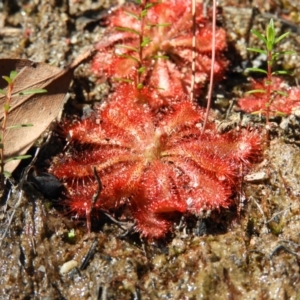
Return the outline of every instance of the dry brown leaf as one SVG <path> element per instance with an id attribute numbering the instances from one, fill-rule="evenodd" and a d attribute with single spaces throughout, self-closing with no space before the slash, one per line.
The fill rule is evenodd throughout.
<path id="1" fill-rule="evenodd" d="M 62 107 L 64 98 L 68 90 L 73 74 L 74 69 L 81 63 L 92 55 L 95 50 L 91 49 L 78 57 L 70 64 L 63 69 L 58 68 L 44 63 L 36 63 L 29 60 L 17 59 L 0 59 L 0 77 L 9 75 L 11 71 L 17 71 L 18 75 L 14 81 L 13 94 L 18 94 L 22 91 L 32 89 L 46 89 L 48 93 L 22 96 L 18 95 L 12 98 L 11 107 L 8 116 L 7 127 L 20 124 L 33 124 L 33 127 L 24 127 L 16 129 L 8 129 L 5 133 L 3 142 L 5 154 L 5 159 L 25 154 L 35 141 L 41 134 L 57 116 Z M 7 163 L 4 168 L 6 172 L 11 172 L 16 168 L 20 161 L 14 160 Z M 5 103 L 5 96 L 0 94 L 0 118 L 1 124 L 3 119 L 3 107 Z M 8 84 L 4 81 L 0 80 L 0 88 L 4 88 Z"/>

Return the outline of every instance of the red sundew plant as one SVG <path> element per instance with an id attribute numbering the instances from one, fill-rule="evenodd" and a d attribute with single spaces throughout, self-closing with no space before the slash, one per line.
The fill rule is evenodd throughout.
<path id="1" fill-rule="evenodd" d="M 110 213 L 121 211 L 124 217 L 135 220 L 135 230 L 145 237 L 152 239 L 164 237 L 166 233 L 172 229 L 172 221 L 176 215 L 185 213 L 198 214 L 203 211 L 228 207 L 232 202 L 231 196 L 251 162 L 255 161 L 260 154 L 260 138 L 253 132 L 246 131 L 218 134 L 213 124 L 209 124 L 205 133 L 201 135 L 201 123 L 205 112 L 189 101 L 182 101 L 167 108 L 158 114 L 137 99 L 128 99 L 118 91 L 118 95 L 113 94 L 108 102 L 104 104 L 89 119 L 64 124 L 64 130 L 73 146 L 68 153 L 55 158 L 49 171 L 63 181 L 66 188 L 66 197 L 65 204 L 76 216 L 89 218 L 93 199 L 99 187 L 95 171 L 101 180 L 103 188 L 93 208 L 94 212 L 101 210 Z"/>
<path id="2" fill-rule="evenodd" d="M 291 87 L 284 81 L 281 78 L 272 76 L 271 83 L 274 92 L 271 96 L 271 102 L 270 100 L 270 96 L 265 93 L 260 92 L 266 89 L 270 84 L 265 83 L 267 79 L 263 81 L 252 81 L 252 85 L 251 89 L 258 92 L 244 95 L 246 96 L 239 99 L 238 104 L 241 109 L 249 113 L 257 113 L 266 114 L 266 109 L 267 105 L 270 116 L 286 114 L 291 114 L 292 110 L 297 107 L 300 107 L 300 87 Z"/>
<path id="3" fill-rule="evenodd" d="M 93 62 L 92 68 L 97 75 L 116 79 L 121 82 L 115 85 L 115 91 L 86 119 L 62 123 L 61 127 L 70 143 L 70 148 L 68 152 L 57 157 L 53 161 L 49 171 L 65 184 L 65 196 L 64 203 L 70 212 L 87 219 L 87 226 L 90 231 L 91 216 L 101 211 L 129 220 L 134 220 L 135 230 L 145 237 L 151 239 L 163 238 L 171 229 L 173 221 L 182 214 L 199 214 L 204 211 L 230 207 L 233 201 L 232 196 L 240 185 L 242 177 L 261 154 L 261 139 L 257 133 L 244 130 L 219 134 L 213 123 L 208 123 L 203 131 L 204 110 L 190 100 L 189 91 L 192 69 L 192 46 L 193 32 L 196 36 L 196 91 L 193 96 L 199 95 L 200 88 L 205 84 L 210 71 L 212 31 L 210 19 L 204 17 L 202 4 L 197 3 L 197 15 L 193 24 L 191 1 L 170 0 L 165 2 L 137 1 L 139 5 L 127 4 L 116 10 L 108 17 L 108 27 L 103 39 L 97 46 L 98 53 Z M 215 74 L 221 76 L 227 64 L 221 53 L 226 48 L 225 31 L 219 27 L 216 31 L 216 47 L 217 59 L 213 67 Z"/>
<path id="4" fill-rule="evenodd" d="M 158 90 L 153 88 L 149 88 L 146 86 L 141 89 L 137 89 L 134 83 L 122 83 L 116 87 L 114 94 L 115 99 L 119 99 L 119 100 L 124 102 L 128 99 L 137 103 L 141 103 L 146 104 L 155 112 L 159 113 L 162 107 L 167 107 L 171 103 L 175 104 L 190 98 L 184 93 L 179 85 L 175 82 L 172 88 L 172 92 L 176 96 L 172 96 L 171 91 L 166 90 L 158 92 Z M 164 70 L 161 71 L 164 72 Z"/>
<path id="5" fill-rule="evenodd" d="M 156 89 L 164 97 L 176 96 L 173 87 L 179 88 L 187 95 L 191 84 L 192 72 L 192 48 L 193 26 L 191 6 L 191 1 L 185 0 L 171 0 L 169 1 L 143 1 L 138 5 L 131 3 L 126 4 L 111 13 L 107 20 L 108 26 L 103 38 L 97 45 L 98 52 L 92 64 L 92 70 L 99 76 L 109 77 L 118 81 L 134 82 L 139 89 L 145 86 Z M 195 68 L 195 96 L 198 96 L 201 89 L 207 82 L 211 67 L 212 33 L 210 18 L 204 16 L 202 4 L 197 3 L 196 9 L 195 28 L 196 43 L 195 48 L 196 53 Z M 216 29 L 216 60 L 213 67 L 215 76 L 221 78 L 225 70 L 227 63 L 222 54 L 226 48 L 226 32 L 221 28 Z"/>

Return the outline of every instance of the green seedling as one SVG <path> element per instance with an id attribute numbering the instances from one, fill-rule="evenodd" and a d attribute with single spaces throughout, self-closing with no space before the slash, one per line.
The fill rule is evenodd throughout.
<path id="1" fill-rule="evenodd" d="M 68 233 L 68 238 L 70 239 L 74 239 L 76 236 L 75 230 L 73 229 L 71 229 Z"/>
<path id="2" fill-rule="evenodd" d="M 0 89 L 0 94 L 5 95 L 5 102 L 3 106 L 3 116 L 1 125 L 0 130 L 0 167 L 1 185 L 3 188 L 4 178 L 12 175 L 4 170 L 4 165 L 8 162 L 14 160 L 21 160 L 26 159 L 32 157 L 29 155 L 22 155 L 11 157 L 5 160 L 5 146 L 3 142 L 5 133 L 8 129 L 17 129 L 23 127 L 27 127 L 34 126 L 31 124 L 16 124 L 11 126 L 7 126 L 8 115 L 10 111 L 12 98 L 16 96 L 24 96 L 32 94 L 44 93 L 47 92 L 45 89 L 31 89 L 22 91 L 16 94 L 13 93 L 14 85 L 16 79 L 19 74 L 15 71 L 11 71 L 9 76 L 1 76 L 7 83 L 7 89 Z"/>
<path id="3" fill-rule="evenodd" d="M 265 109 L 261 111 L 253 112 L 254 113 L 265 114 L 266 120 L 267 128 L 269 128 L 269 122 L 271 110 L 270 109 L 272 102 L 277 95 L 286 96 L 286 93 L 282 91 L 273 88 L 273 79 L 275 75 L 285 75 L 290 73 L 285 70 L 279 70 L 273 71 L 274 64 L 282 55 L 289 54 L 294 54 L 294 51 L 276 51 L 275 48 L 281 41 L 289 36 L 290 32 L 283 33 L 283 34 L 277 37 L 276 35 L 273 18 L 271 19 L 266 29 L 265 36 L 258 31 L 253 29 L 251 32 L 253 34 L 262 41 L 264 45 L 264 49 L 254 48 L 247 48 L 247 50 L 265 55 L 267 58 L 267 69 L 257 68 L 247 68 L 246 71 L 256 72 L 260 73 L 265 74 L 266 78 L 265 83 L 265 89 L 257 89 L 251 90 L 247 92 L 248 94 L 261 93 L 265 94 L 265 95 L 268 100 L 265 105 Z M 280 114 L 280 111 L 275 113 Z"/>
<path id="4" fill-rule="evenodd" d="M 144 63 L 145 58 L 144 56 L 143 49 L 149 45 L 153 40 L 149 37 L 145 36 L 145 30 L 148 26 L 148 29 L 152 27 L 164 26 L 168 26 L 171 24 L 146 24 L 145 19 L 147 15 L 149 9 L 155 5 L 161 2 L 160 1 L 149 3 L 146 0 L 142 1 L 136 0 L 137 4 L 141 5 L 142 11 L 138 14 L 136 14 L 128 11 L 124 12 L 129 16 L 138 21 L 140 25 L 140 31 L 135 30 L 131 28 L 125 27 L 115 27 L 116 30 L 135 34 L 139 40 L 138 46 L 134 47 L 129 45 L 119 44 L 115 46 L 118 48 L 124 48 L 132 51 L 133 55 L 124 54 L 120 54 L 119 56 L 126 59 L 132 59 L 137 65 L 137 70 L 136 87 L 139 91 L 145 86 L 142 82 L 142 75 L 147 71 L 147 67 Z M 119 78 L 115 78 L 115 80 L 125 82 L 131 82 L 134 80 Z M 152 59 L 164 58 L 168 58 L 163 56 L 157 57 L 159 56 L 153 56 Z"/>

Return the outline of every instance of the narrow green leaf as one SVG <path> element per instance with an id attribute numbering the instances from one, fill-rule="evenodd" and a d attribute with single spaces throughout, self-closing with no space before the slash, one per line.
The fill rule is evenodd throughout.
<path id="1" fill-rule="evenodd" d="M 130 46 L 126 45 L 118 44 L 114 47 L 118 48 L 122 48 L 134 51 L 135 52 L 139 52 L 139 49 L 135 47 Z"/>
<path id="2" fill-rule="evenodd" d="M 0 94 L 6 95 L 6 92 L 4 90 L 0 89 Z"/>
<path id="3" fill-rule="evenodd" d="M 269 45 L 269 46 L 273 47 L 275 39 L 275 32 L 274 23 L 273 19 L 271 19 L 268 25 L 266 31 L 266 35 L 267 41 Z"/>
<path id="4" fill-rule="evenodd" d="M 156 24 L 147 24 L 147 26 L 152 27 L 165 27 L 170 26 L 173 24 L 171 23 L 160 23 Z"/>
<path id="5" fill-rule="evenodd" d="M 252 28 L 251 33 L 255 35 L 262 41 L 266 44 L 267 44 L 267 39 L 258 31 L 254 29 L 253 30 Z"/>
<path id="6" fill-rule="evenodd" d="M 130 55 L 122 54 L 117 56 L 119 56 L 119 57 L 131 59 L 137 62 L 138 64 L 139 62 L 139 60 L 135 57 Z"/>
<path id="7" fill-rule="evenodd" d="M 277 59 L 279 56 L 284 55 L 291 55 L 297 53 L 294 51 L 283 51 L 279 52 L 275 52 L 272 57 L 273 59 Z"/>
<path id="8" fill-rule="evenodd" d="M 266 55 L 267 55 L 267 51 L 259 49 L 253 48 L 247 48 L 248 52 L 249 51 L 260 53 Z"/>
<path id="9" fill-rule="evenodd" d="M 133 81 L 133 80 L 123 78 L 113 77 L 112 79 L 119 82 L 130 83 L 134 82 Z"/>
<path id="10" fill-rule="evenodd" d="M 141 11 L 141 18 L 145 17 L 147 14 L 147 9 L 145 9 Z"/>
<path id="11" fill-rule="evenodd" d="M 3 79 L 9 84 L 13 83 L 12 82 L 12 79 L 8 76 L 2 76 Z"/>
<path id="12" fill-rule="evenodd" d="M 267 49 L 267 50 L 271 52 L 273 49 L 274 44 L 273 41 L 267 41 L 266 45 Z"/>
<path id="13" fill-rule="evenodd" d="M 31 127 L 35 125 L 32 124 L 15 124 L 17 125 L 8 126 L 7 129 L 13 129 L 27 127 Z"/>
<path id="14" fill-rule="evenodd" d="M 266 112 L 264 110 L 261 110 L 257 111 L 251 112 L 251 114 L 256 115 L 263 114 Z"/>
<path id="15" fill-rule="evenodd" d="M 267 71 L 260 68 L 248 68 L 244 71 L 249 72 L 249 71 L 254 72 L 258 72 L 262 73 L 267 74 Z"/>
<path id="16" fill-rule="evenodd" d="M 283 39 L 289 36 L 290 32 L 287 32 L 283 34 L 282 35 L 275 39 L 274 44 L 276 44 L 282 40 Z"/>
<path id="17" fill-rule="evenodd" d="M 144 73 L 144 72 L 146 69 L 146 67 L 142 66 L 144 67 L 140 67 L 138 70 L 138 74 L 139 72 L 140 74 Z"/>
<path id="18" fill-rule="evenodd" d="M 140 82 L 137 86 L 137 89 L 140 90 L 145 86 L 141 83 Z"/>
<path id="19" fill-rule="evenodd" d="M 273 92 L 282 96 L 287 97 L 288 95 L 289 94 L 283 91 L 282 91 L 277 90 Z"/>
<path id="20" fill-rule="evenodd" d="M 140 32 L 130 28 L 124 27 L 115 27 L 116 30 L 121 31 L 132 33 L 137 35 L 140 36 Z"/>
<path id="21" fill-rule="evenodd" d="M 145 9 L 149 9 L 154 6 L 154 3 L 147 3 L 145 7 Z"/>
<path id="22" fill-rule="evenodd" d="M 160 55 L 156 55 L 152 57 L 156 59 L 162 58 L 160 59 L 169 59 L 169 57 L 168 56 Z"/>
<path id="23" fill-rule="evenodd" d="M 16 78 L 18 74 L 17 71 L 11 71 L 10 73 L 10 77 L 12 81 Z"/>
<path id="24" fill-rule="evenodd" d="M 45 93 L 48 91 L 45 89 L 33 89 L 29 90 L 21 91 L 18 95 L 25 95 L 36 94 Z"/>
<path id="25" fill-rule="evenodd" d="M 272 80 L 265 80 L 265 85 L 267 86 L 272 84 Z"/>
<path id="26" fill-rule="evenodd" d="M 143 37 L 143 40 L 141 44 L 141 47 L 144 47 L 148 45 L 152 40 L 151 39 L 147 37 Z"/>
<path id="27" fill-rule="evenodd" d="M 142 3 L 141 0 L 134 0 L 138 3 L 136 4 L 141 4 Z"/>
<path id="28" fill-rule="evenodd" d="M 279 71 L 275 71 L 270 74 L 274 75 L 287 75 L 291 73 L 291 72 L 284 70 L 277 70 Z"/>
<path id="29" fill-rule="evenodd" d="M 277 111 L 274 113 L 279 116 L 283 117 L 287 116 L 287 114 L 283 112 Z"/>
<path id="30" fill-rule="evenodd" d="M 9 111 L 10 107 L 10 105 L 8 104 L 4 104 L 4 111 L 7 112 Z"/>
<path id="31" fill-rule="evenodd" d="M 293 51 L 283 51 L 281 52 L 277 52 L 272 55 L 272 59 L 273 61 L 277 60 L 280 56 L 285 55 L 291 55 L 297 53 Z"/>
<path id="32" fill-rule="evenodd" d="M 8 163 L 9 161 L 18 160 L 22 160 L 27 159 L 33 157 L 30 155 L 22 155 L 18 156 L 12 157 L 4 161 L 4 163 Z"/>
<path id="33" fill-rule="evenodd" d="M 292 54 L 296 54 L 296 52 L 294 51 L 281 51 L 283 52 L 278 52 L 282 55 L 287 54 L 291 55 Z"/>
<path id="34" fill-rule="evenodd" d="M 254 90 L 250 90 L 245 93 L 247 94 L 262 93 L 266 93 L 266 90 L 260 89 L 256 89 Z"/>
<path id="35" fill-rule="evenodd" d="M 140 16 L 135 14 L 128 11 L 124 11 L 125 14 L 134 18 L 135 18 L 135 19 L 140 21 Z"/>

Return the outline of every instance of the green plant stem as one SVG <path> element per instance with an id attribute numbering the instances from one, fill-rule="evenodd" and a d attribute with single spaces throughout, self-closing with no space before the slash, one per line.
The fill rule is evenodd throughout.
<path id="1" fill-rule="evenodd" d="M 144 17 L 141 12 L 140 19 L 140 25 L 141 29 L 139 39 L 140 37 L 139 44 L 139 58 L 138 69 L 142 68 L 143 54 L 143 47 L 141 46 L 143 42 L 144 36 L 144 32 L 145 22 Z M 142 74 L 141 72 L 138 72 L 137 77 L 137 86 L 139 90 L 142 86 L 141 78 Z M 147 0 L 143 0 L 142 5 L 142 10 L 143 12 L 147 4 Z"/>
<path id="2" fill-rule="evenodd" d="M 192 0 L 192 31 L 193 35 L 192 40 L 192 63 L 191 67 L 192 71 L 191 83 L 190 90 L 190 98 L 192 102 L 194 98 L 194 96 L 195 76 L 196 72 L 195 69 L 196 61 L 195 63 L 196 57 L 196 0 Z"/>
<path id="3" fill-rule="evenodd" d="M 4 147 L 4 137 L 7 126 L 7 119 L 9 110 L 9 106 L 11 102 L 13 86 L 13 83 L 12 83 L 8 85 L 6 95 L 6 99 L 5 104 L 3 108 L 3 120 L 1 128 L 1 137 L 0 135 L 1 142 L 1 146 L 0 153 L 1 157 L 0 168 L 0 177 L 1 175 L 0 183 L 0 187 L 2 190 L 4 183 L 4 161 L 5 163 L 4 154 L 5 154 Z"/>
<path id="4" fill-rule="evenodd" d="M 216 0 L 213 0 L 213 11 L 212 30 L 212 38 L 211 65 L 209 88 L 207 99 L 207 104 L 205 116 L 202 129 L 202 134 L 204 133 L 208 120 L 209 111 L 211 106 L 213 89 L 214 74 L 214 70 L 216 51 L 216 13 L 217 15 L 216 7 L 217 5 Z"/>
<path id="5" fill-rule="evenodd" d="M 267 87 L 266 91 L 267 99 L 269 99 L 268 102 L 266 106 L 266 129 L 267 141 L 269 140 L 270 122 L 270 106 L 272 101 L 271 96 L 272 98 L 272 66 L 273 62 L 272 57 L 272 51 L 269 51 L 268 49 L 267 54 Z"/>
<path id="6" fill-rule="evenodd" d="M 274 97 L 279 94 L 284 94 L 280 91 L 275 90 L 272 88 L 273 82 L 272 84 L 273 74 L 287 74 L 287 71 L 281 70 L 276 72 L 272 72 L 272 68 L 274 63 L 279 55 L 286 54 L 291 54 L 294 52 L 290 51 L 278 52 L 274 51 L 276 44 L 289 35 L 289 31 L 285 33 L 276 38 L 276 31 L 275 31 L 273 19 L 271 19 L 266 29 L 266 34 L 264 35 L 258 31 L 254 29 L 250 31 L 259 39 L 263 42 L 266 50 L 257 48 L 246 48 L 250 51 L 267 55 L 267 70 L 259 68 L 248 68 L 248 70 L 261 73 L 266 74 L 266 78 L 264 82 L 265 88 L 262 90 L 255 90 L 249 91 L 253 93 L 260 92 L 264 92 L 266 96 L 267 101 L 264 108 L 259 112 L 266 115 L 266 135 L 267 141 L 269 141 L 270 131 L 270 125 L 271 105 L 274 100 Z"/>
<path id="7" fill-rule="evenodd" d="M 268 51 L 267 60 L 267 88 L 266 93 L 269 100 L 269 102 L 266 109 L 266 124 L 269 125 L 270 109 L 271 100 L 272 94 L 272 63 L 273 65 L 272 56 L 272 51 Z"/>

